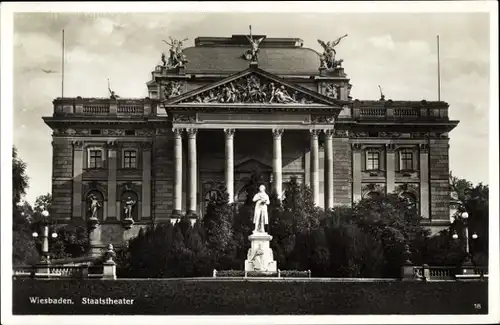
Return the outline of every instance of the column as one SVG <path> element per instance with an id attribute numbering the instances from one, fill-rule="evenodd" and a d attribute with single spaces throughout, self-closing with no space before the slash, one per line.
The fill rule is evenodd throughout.
<path id="1" fill-rule="evenodd" d="M 282 145 L 281 140 L 284 129 L 272 129 L 273 135 L 273 184 L 274 190 L 279 200 L 283 199 L 282 198 L 282 191 L 283 193 L 282 186 Z"/>
<path id="2" fill-rule="evenodd" d="M 82 218 L 82 184 L 83 162 L 83 141 L 73 141 L 74 158 L 73 163 L 73 199 L 72 214 L 73 218 Z"/>
<path id="3" fill-rule="evenodd" d="M 422 217 L 428 219 L 429 219 L 429 148 L 428 144 L 420 144 L 420 159 L 419 163 L 420 167 L 420 211 Z"/>
<path id="4" fill-rule="evenodd" d="M 149 219 L 151 216 L 151 156 L 152 144 L 149 142 L 145 142 L 141 144 L 143 152 L 142 153 L 142 191 L 141 218 Z"/>
<path id="5" fill-rule="evenodd" d="M 192 218 L 196 218 L 197 208 L 197 154 L 196 141 L 197 129 L 193 128 L 186 129 L 188 137 L 188 180 L 189 184 L 188 193 L 188 209 L 187 214 Z"/>
<path id="6" fill-rule="evenodd" d="M 388 194 L 394 192 L 395 188 L 395 176 L 396 156 L 395 152 L 396 146 L 393 144 L 387 144 L 386 147 L 386 191 Z"/>
<path id="7" fill-rule="evenodd" d="M 233 203 L 234 199 L 234 137 L 235 129 L 224 129 L 225 135 L 225 176 L 226 186 L 227 192 L 229 196 L 229 203 Z"/>
<path id="8" fill-rule="evenodd" d="M 352 145 L 353 156 L 353 172 L 352 170 L 353 176 L 353 202 L 355 203 L 362 199 L 361 184 L 362 186 L 361 177 L 361 148 L 362 148 L 361 144 L 356 143 Z"/>
<path id="9" fill-rule="evenodd" d="M 107 218 L 117 219 L 116 207 L 116 203 L 117 199 L 116 197 L 117 165 L 117 147 L 115 141 L 110 141 L 107 143 L 108 157 L 108 166 L 107 199 Z"/>
<path id="10" fill-rule="evenodd" d="M 310 155 L 311 163 L 310 161 L 311 178 L 310 176 L 311 187 L 313 194 L 313 199 L 315 204 L 319 206 L 319 145 L 318 140 L 319 130 L 314 129 L 310 129 L 310 137 L 311 135 L 310 142 L 311 140 L 310 147 L 311 152 Z"/>
<path id="11" fill-rule="evenodd" d="M 332 138 L 335 130 L 331 129 L 324 130 L 325 136 L 325 168 L 324 166 L 325 172 L 325 191 L 326 195 L 325 196 L 326 200 L 325 205 L 325 209 L 330 209 L 334 207 L 334 194 L 333 189 L 334 191 L 333 182 L 333 143 Z"/>
<path id="12" fill-rule="evenodd" d="M 175 166 L 174 183 L 174 208 L 172 213 L 173 217 L 179 217 L 181 213 L 182 207 L 182 145 L 182 129 L 175 128 L 173 129 L 174 137 L 174 162 Z"/>

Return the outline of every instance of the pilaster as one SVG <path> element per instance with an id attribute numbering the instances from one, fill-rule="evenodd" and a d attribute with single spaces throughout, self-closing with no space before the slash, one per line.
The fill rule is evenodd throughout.
<path id="1" fill-rule="evenodd" d="M 73 163 L 73 194 L 72 215 L 74 219 L 82 218 L 82 184 L 83 162 L 83 141 L 73 141 L 73 152 L 74 156 Z"/>

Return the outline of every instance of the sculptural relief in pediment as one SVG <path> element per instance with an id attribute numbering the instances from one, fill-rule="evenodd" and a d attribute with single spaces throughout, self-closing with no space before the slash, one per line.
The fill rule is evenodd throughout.
<path id="1" fill-rule="evenodd" d="M 205 91 L 181 101 L 183 103 L 257 103 L 270 104 L 274 103 L 285 104 L 310 104 L 314 103 L 313 99 L 308 95 L 300 92 L 285 85 L 262 77 L 254 74 L 251 74 Z"/>

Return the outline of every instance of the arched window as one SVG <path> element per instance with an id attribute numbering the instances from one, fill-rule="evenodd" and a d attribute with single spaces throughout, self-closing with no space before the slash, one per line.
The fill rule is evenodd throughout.
<path id="1" fill-rule="evenodd" d="M 99 221 L 103 221 L 103 214 L 105 207 L 104 201 L 104 197 L 101 191 L 94 189 L 93 189 L 88 192 L 86 196 L 85 209 L 85 215 L 87 220 L 91 218 L 94 212 L 94 208 L 92 205 L 93 201 L 96 205 L 97 204 L 95 212 Z"/>
<path id="2" fill-rule="evenodd" d="M 129 190 L 122 192 L 120 205 L 121 207 L 121 220 L 123 220 L 130 216 L 127 215 L 130 208 L 130 215 L 134 221 L 139 221 L 139 208 L 138 195 L 133 191 Z"/>

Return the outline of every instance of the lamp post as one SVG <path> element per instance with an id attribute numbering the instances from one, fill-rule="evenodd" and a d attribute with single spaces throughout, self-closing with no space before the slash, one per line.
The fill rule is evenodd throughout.
<path id="1" fill-rule="evenodd" d="M 463 273 L 467 273 L 467 269 L 469 268 L 470 269 L 473 265 L 471 257 L 470 248 L 469 233 L 468 224 L 468 220 L 469 216 L 467 212 L 462 212 L 460 216 L 460 219 L 462 219 L 465 230 L 465 242 L 466 240 L 465 247 L 466 255 L 465 260 L 462 265 L 462 267 Z M 460 237 L 458 235 L 455 231 L 452 237 L 452 238 L 456 240 Z M 478 235 L 474 232 L 471 237 L 474 240 L 478 238 Z"/>
<path id="2" fill-rule="evenodd" d="M 43 217 L 42 220 L 43 230 L 41 235 L 42 243 L 42 250 L 41 248 L 42 254 L 40 264 L 49 264 L 50 259 L 49 254 L 49 243 L 48 239 L 49 235 L 49 226 L 48 221 L 49 213 L 46 209 L 41 213 Z M 36 238 L 40 235 L 35 231 L 32 235 L 35 239 Z M 57 234 L 56 232 L 52 232 L 51 237 L 53 238 L 57 238 Z"/>

